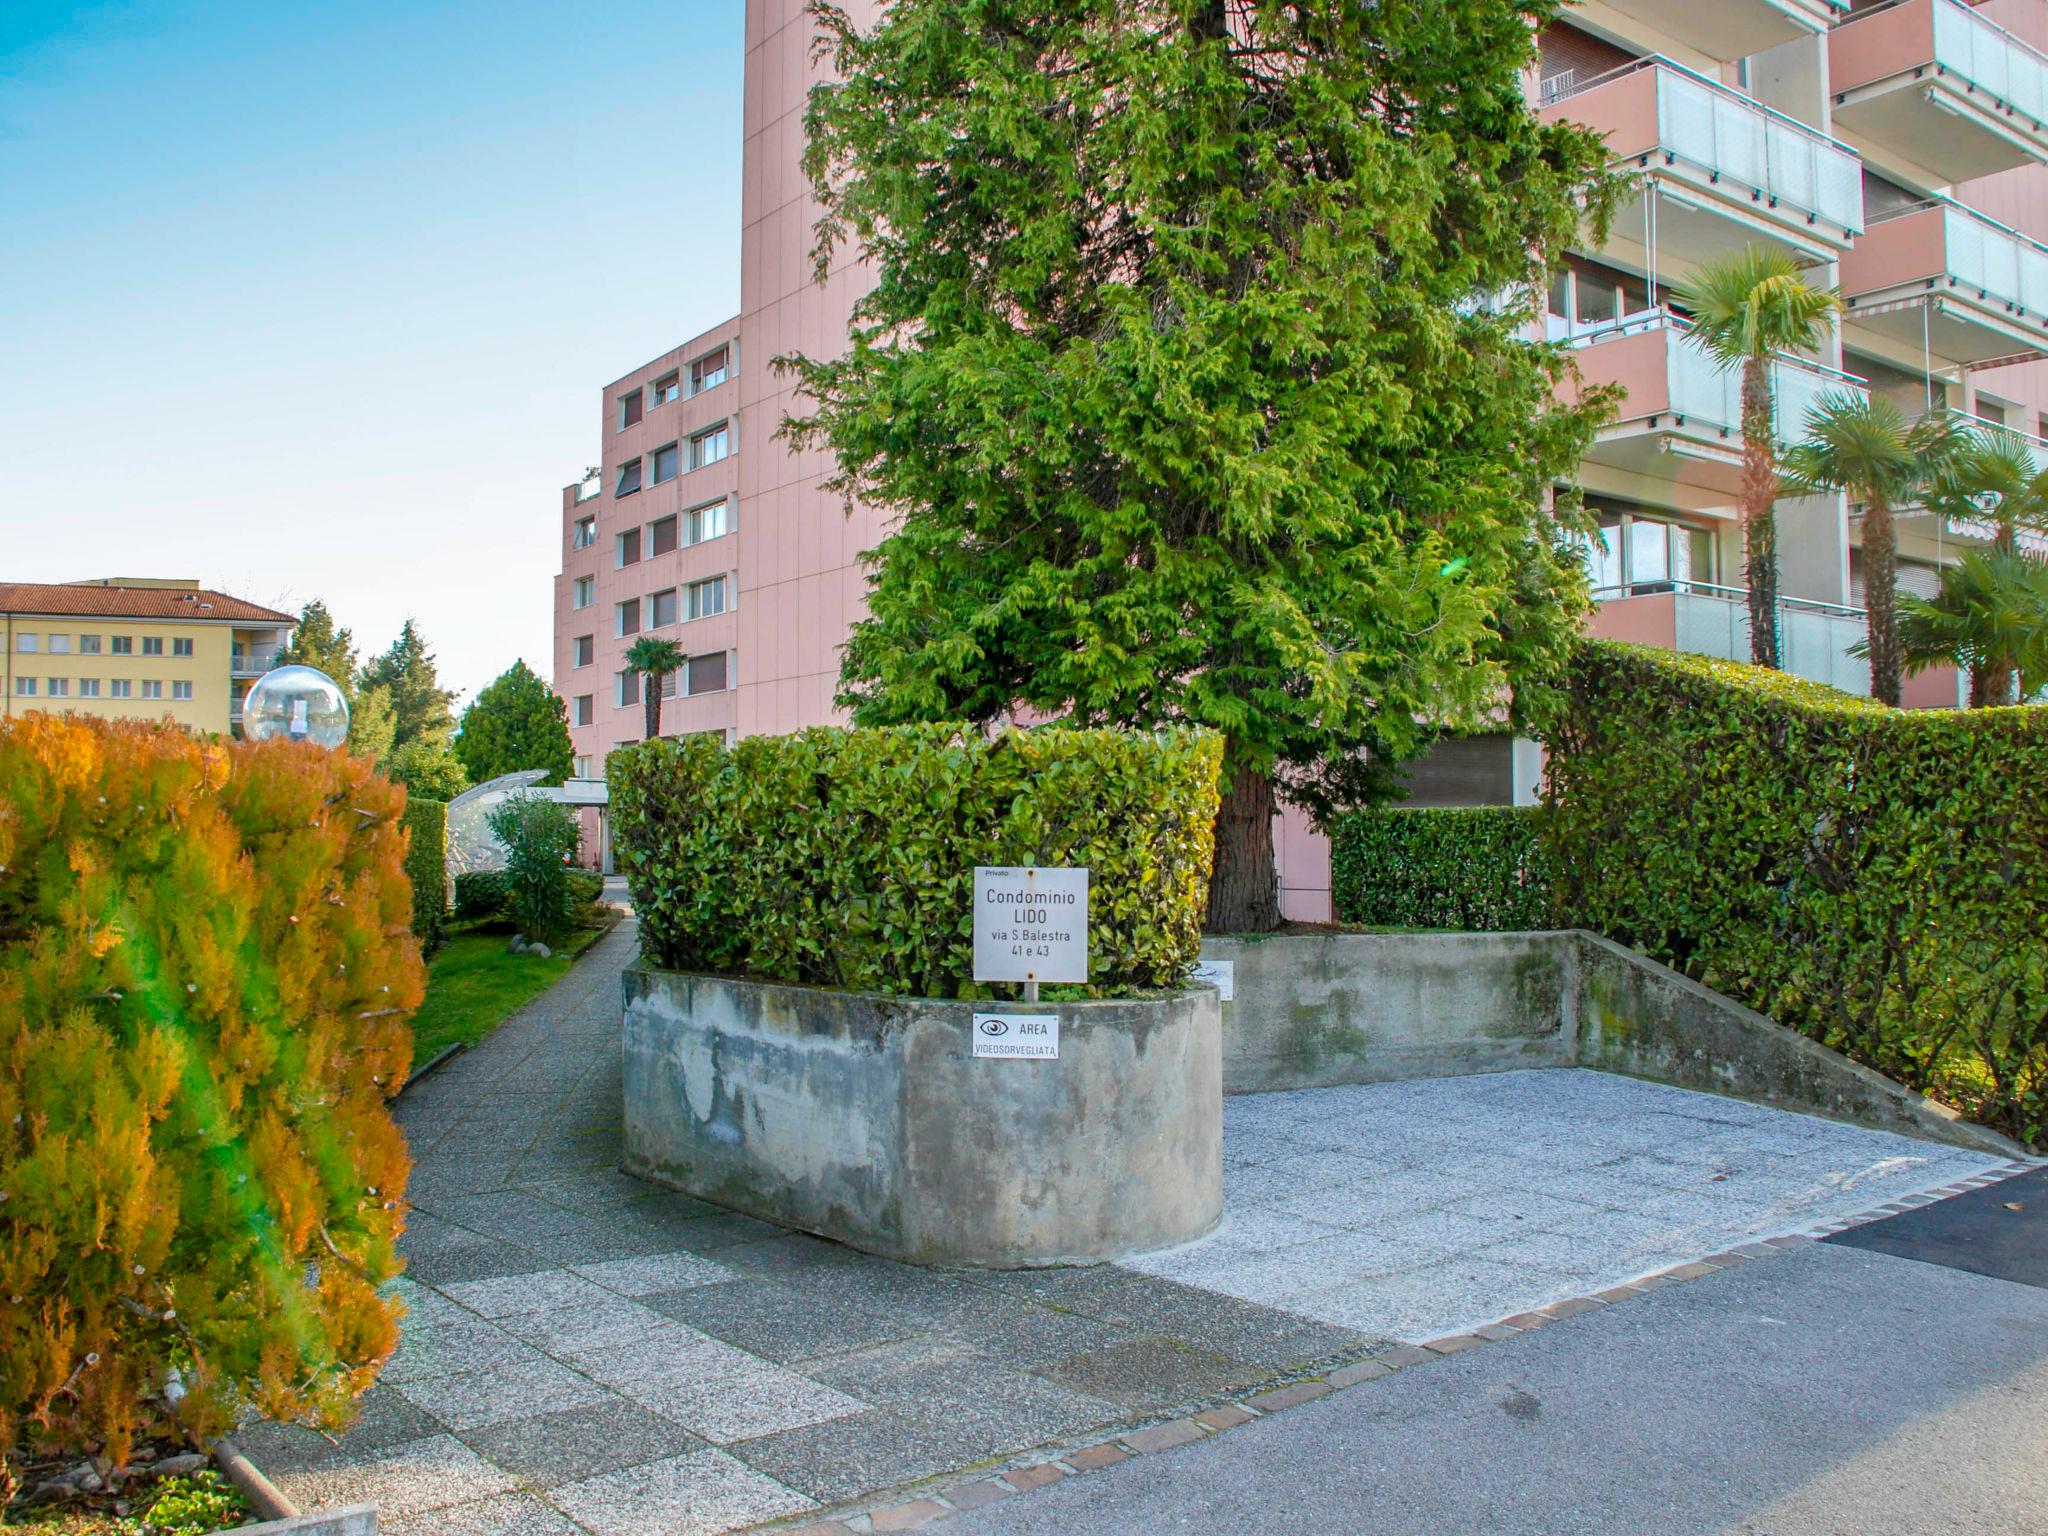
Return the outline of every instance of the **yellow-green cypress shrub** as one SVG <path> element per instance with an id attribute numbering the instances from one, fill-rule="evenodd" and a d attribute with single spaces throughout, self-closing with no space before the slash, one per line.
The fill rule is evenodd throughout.
<path id="1" fill-rule="evenodd" d="M 271 1414 L 337 1423 L 396 1343 L 396 1309 L 376 1289 L 395 1273 L 408 1158 L 386 1104 L 403 1080 L 423 977 L 404 868 L 403 795 L 361 761 L 304 744 L 206 741 L 162 725 L 29 715 L 0 722 L 0 1449 L 58 1445 L 120 1459 L 141 1432 L 219 1433 L 250 1402 Z"/>

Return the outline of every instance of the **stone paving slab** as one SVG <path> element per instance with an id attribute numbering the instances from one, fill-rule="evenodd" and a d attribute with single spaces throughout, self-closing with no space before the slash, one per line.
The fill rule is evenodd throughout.
<path id="1" fill-rule="evenodd" d="M 545 996 L 397 1103 L 415 1158 L 402 1343 L 356 1425 L 338 1441 L 279 1426 L 245 1425 L 243 1447 L 302 1506 L 378 1500 L 388 1530 L 471 1536 L 601 1536 L 720 1531 L 887 1503 L 905 1523 L 925 1508 L 917 1484 L 980 1477 L 1005 1497 L 1023 1485 L 975 1471 L 1032 1459 L 1025 1481 L 1064 1475 L 1048 1457 L 1091 1438 L 1097 1461 L 1165 1435 L 1206 1432 L 1302 1393 L 1399 1367 L 1400 1350 L 1357 1363 L 1392 1340 L 1438 1337 L 1977 1171 L 1986 1158 L 1593 1073 L 1554 1071 L 1232 1099 L 1226 1106 L 1226 1224 L 1212 1239 L 1120 1267 L 997 1274 L 927 1272 L 778 1228 L 618 1174 L 618 975 L 634 951 L 630 924 L 603 941 Z"/>

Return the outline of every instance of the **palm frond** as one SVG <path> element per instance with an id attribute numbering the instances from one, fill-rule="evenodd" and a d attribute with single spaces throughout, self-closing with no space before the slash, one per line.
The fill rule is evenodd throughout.
<path id="1" fill-rule="evenodd" d="M 1727 369 L 1776 352 L 1810 349 L 1826 335 L 1827 323 L 1841 304 L 1837 292 L 1811 286 L 1796 262 L 1785 251 L 1752 245 L 1739 252 L 1701 264 L 1692 276 L 1674 286 L 1674 299 L 1693 316 L 1692 339 Z"/>

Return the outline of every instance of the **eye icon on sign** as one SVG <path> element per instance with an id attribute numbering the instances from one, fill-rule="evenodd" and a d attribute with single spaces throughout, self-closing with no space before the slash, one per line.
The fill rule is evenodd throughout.
<path id="1" fill-rule="evenodd" d="M 981 1020 L 979 1027 L 982 1034 L 989 1037 L 1000 1037 L 1008 1033 L 1009 1027 L 1007 1021 L 995 1018 Z"/>

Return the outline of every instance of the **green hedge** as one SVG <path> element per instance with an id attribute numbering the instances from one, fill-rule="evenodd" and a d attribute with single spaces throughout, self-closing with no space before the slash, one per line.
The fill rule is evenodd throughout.
<path id="1" fill-rule="evenodd" d="M 2048 708 L 1902 712 L 1750 666 L 1594 642 L 1582 648 L 1562 714 L 1548 734 L 1551 807 L 1545 826 L 1568 908 L 1586 925 L 1662 958 L 1722 991 L 2004 1131 L 2037 1143 L 2048 1135 L 2048 794 Z"/>
<path id="2" fill-rule="evenodd" d="M 446 830 L 447 803 L 443 801 L 409 796 L 403 822 L 411 835 L 405 868 L 412 885 L 412 928 L 424 951 L 431 952 L 443 940 L 447 919 Z"/>
<path id="3" fill-rule="evenodd" d="M 1356 812 L 1341 819 L 1332 829 L 1332 886 L 1336 916 L 1340 922 L 1370 926 L 1490 931 L 1538 929 L 1556 926 L 1555 895 L 1548 856 L 1540 838 L 1540 809 L 1532 807 L 1482 807 L 1478 808 L 1390 808 Z"/>
<path id="4" fill-rule="evenodd" d="M 471 921 L 507 915 L 510 911 L 511 883 L 508 873 L 502 869 L 458 872 L 454 882 L 454 916 L 459 921 Z M 590 870 L 570 869 L 566 877 L 572 904 L 583 905 L 599 902 L 603 891 L 603 876 Z"/>
<path id="5" fill-rule="evenodd" d="M 613 753 L 608 768 L 614 847 L 631 884 L 644 952 L 656 965 L 906 995 L 969 997 L 989 994 L 971 981 L 972 879 L 975 865 L 1087 866 L 1090 870 L 1090 992 L 1177 985 L 1199 952 L 1222 755 L 1221 738 L 1199 732 L 1011 731 L 987 738 L 965 727 L 934 725 L 854 730 L 819 728 L 784 737 L 750 737 L 729 749 L 712 737 L 666 738 Z"/>

